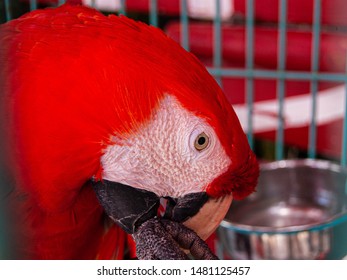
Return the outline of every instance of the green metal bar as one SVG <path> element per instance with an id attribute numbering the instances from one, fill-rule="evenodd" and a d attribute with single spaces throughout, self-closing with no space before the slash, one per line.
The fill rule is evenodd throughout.
<path id="1" fill-rule="evenodd" d="M 313 73 L 317 73 L 319 69 L 319 60 L 320 38 L 320 28 L 321 6 L 321 0 L 314 0 L 313 24 L 312 26 L 313 30 L 312 45 L 311 69 Z M 317 128 L 316 118 L 317 110 L 317 101 L 318 83 L 317 79 L 312 79 L 311 82 L 312 104 L 312 110 L 311 121 L 309 131 L 309 139 L 308 154 L 309 158 L 316 158 L 316 150 Z"/>
<path id="2" fill-rule="evenodd" d="M 120 0 L 120 2 L 121 6 L 119 11 L 119 15 L 126 15 L 126 0 Z"/>
<path id="3" fill-rule="evenodd" d="M 180 13 L 181 31 L 181 43 L 182 47 L 188 51 L 190 50 L 189 43 L 189 32 L 188 11 L 187 0 L 180 0 Z"/>
<path id="4" fill-rule="evenodd" d="M 317 80 L 313 80 L 312 79 L 310 88 L 311 88 L 312 101 L 311 108 L 311 120 L 309 128 L 309 136 L 308 157 L 310 158 L 316 158 L 316 149 L 317 129 L 317 124 L 316 120 L 317 110 L 317 99 L 318 85 Z"/>
<path id="5" fill-rule="evenodd" d="M 222 61 L 221 34 L 221 9 L 220 0 L 216 0 L 216 14 L 214 18 L 214 24 L 213 22 L 214 32 L 214 41 L 213 39 L 214 44 L 213 63 L 214 68 L 216 68 L 220 69 L 222 65 Z M 221 76 L 215 75 L 217 76 L 214 76 L 219 85 L 222 86 L 222 81 Z"/>
<path id="6" fill-rule="evenodd" d="M 7 258 L 9 254 L 8 241 L 8 237 L 5 232 L 5 230 L 1 230 L 0 233 L 0 260 L 6 259 Z M 8 227 L 7 222 L 6 224 L 4 214 L 4 210 L 1 205 L 0 208 L 0 228 L 4 229 Z M 1 201 L 1 197 L 0 199 Z"/>
<path id="7" fill-rule="evenodd" d="M 277 97 L 279 105 L 278 112 L 278 125 L 276 133 L 276 141 L 275 156 L 276 160 L 282 160 L 284 157 L 284 124 L 285 126 L 284 119 L 284 108 L 285 88 L 285 81 L 283 78 L 277 81 Z"/>
<path id="8" fill-rule="evenodd" d="M 247 0 L 246 23 L 246 66 L 247 70 L 254 69 L 254 0 Z M 246 92 L 247 114 L 247 136 L 251 149 L 254 145 L 253 132 L 253 118 L 254 84 L 254 77 L 249 75 L 246 79 Z"/>
<path id="9" fill-rule="evenodd" d="M 30 9 L 31 11 L 37 9 L 37 0 L 30 0 Z"/>
<path id="10" fill-rule="evenodd" d="M 285 87 L 285 79 L 282 77 L 277 80 L 277 96 L 279 104 L 278 115 L 278 127 L 276 133 L 276 143 L 275 156 L 276 160 L 282 160 L 284 156 L 284 109 Z M 280 17 L 279 18 L 279 27 L 278 50 L 278 69 L 281 73 L 285 70 L 286 62 L 286 23 L 287 13 L 286 15 L 287 7 L 287 0 L 280 0 L 279 13 Z"/>
<path id="11" fill-rule="evenodd" d="M 158 26 L 158 5 L 157 0 L 150 0 L 150 24 L 154 26 Z"/>
<path id="12" fill-rule="evenodd" d="M 342 144 L 341 151 L 341 164 L 344 168 L 345 167 L 347 166 L 347 51 L 346 53 L 346 73 L 345 78 L 346 76 L 345 89 L 345 111 L 343 123 Z M 346 195 L 347 193 L 347 180 L 346 182 Z"/>
<path id="13" fill-rule="evenodd" d="M 5 0 L 4 4 L 5 6 L 6 21 L 10 21 L 12 18 L 12 16 L 10 6 L 10 0 Z"/>
<path id="14" fill-rule="evenodd" d="M 283 78 L 286 80 L 292 80 L 305 81 L 315 79 L 319 81 L 323 81 L 338 82 L 344 83 L 346 80 L 346 74 L 341 74 L 325 73 L 323 72 L 319 73 L 315 73 L 303 71 L 288 71 L 264 70 L 255 69 L 231 68 L 215 69 L 208 66 L 208 71 L 213 75 L 221 75 L 227 77 L 247 77 L 245 78 L 252 77 L 262 79 L 278 79 Z"/>
<path id="15" fill-rule="evenodd" d="M 346 82 L 345 101 L 345 112 L 343 124 L 343 132 L 342 141 L 341 158 L 341 164 L 344 168 L 345 167 L 347 166 L 347 80 L 346 78 Z"/>
<path id="16" fill-rule="evenodd" d="M 246 97 L 247 109 L 247 136 L 250 147 L 251 147 L 252 150 L 254 145 L 253 126 L 253 113 L 254 93 L 254 83 L 253 78 L 247 78 L 246 81 L 246 89 L 247 93 Z"/>
<path id="17" fill-rule="evenodd" d="M 59 0 L 58 3 L 58 5 L 62 5 L 65 4 L 66 0 Z"/>
<path id="18" fill-rule="evenodd" d="M 247 0 L 246 24 L 246 68 L 249 69 L 253 69 L 254 67 L 254 0 Z"/>

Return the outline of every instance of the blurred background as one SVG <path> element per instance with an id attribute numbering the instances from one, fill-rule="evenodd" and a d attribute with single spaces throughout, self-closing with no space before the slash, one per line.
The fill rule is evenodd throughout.
<path id="1" fill-rule="evenodd" d="M 92 6 L 106 14 L 122 14 L 161 28 L 165 33 L 199 58 L 221 86 L 237 114 L 251 146 L 261 162 L 262 171 L 257 193 L 242 202 L 233 203 L 232 208 L 216 233 L 208 242 L 222 259 L 341 259 L 347 256 L 347 101 L 346 93 L 347 70 L 347 1 L 343 0 L 65 0 L 0 0 L 0 22 L 4 23 L 34 9 L 57 6 L 66 3 Z M 7 236 L 0 230 L 0 258 L 6 256 Z M 0 229 L 5 223 L 4 211 L 0 210 Z M 0 198 L 6 195 L 6 188 L 2 188 Z"/>

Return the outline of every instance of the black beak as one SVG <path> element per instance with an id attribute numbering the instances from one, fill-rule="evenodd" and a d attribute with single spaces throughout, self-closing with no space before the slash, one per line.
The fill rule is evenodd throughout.
<path id="1" fill-rule="evenodd" d="M 161 198 L 152 192 L 131 187 L 120 183 L 104 180 L 102 181 L 92 182 L 93 187 L 99 201 L 108 216 L 129 234 L 135 233 L 140 226 L 145 222 L 157 216 Z M 178 198 L 164 197 L 167 201 L 164 215 L 161 218 L 167 219 L 172 221 L 181 223 L 194 216 L 207 201 L 209 196 L 204 192 L 200 192 L 196 193 L 192 193 Z"/>
<path id="2" fill-rule="evenodd" d="M 207 194 L 203 192 L 188 194 L 182 197 L 176 198 L 169 197 L 161 198 L 152 192 L 139 189 L 115 182 L 104 180 L 92 183 L 93 187 L 99 201 L 108 216 L 124 230 L 128 233 L 133 235 L 136 245 L 137 258 L 142 259 L 188 259 L 188 257 L 182 249 L 188 250 L 193 258 L 200 259 L 218 259 L 210 250 L 204 241 L 193 231 L 181 223 L 197 214 L 202 206 L 209 200 Z M 158 211 L 161 199 L 166 199 L 166 205 L 165 210 L 161 216 Z"/>

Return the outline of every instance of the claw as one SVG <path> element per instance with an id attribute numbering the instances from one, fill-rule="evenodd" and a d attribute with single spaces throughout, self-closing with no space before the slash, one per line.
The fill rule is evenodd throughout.
<path id="1" fill-rule="evenodd" d="M 195 259 L 216 260 L 218 259 L 210 250 L 204 241 L 194 232 L 180 223 L 164 219 L 153 218 L 143 223 L 133 235 L 135 241 L 137 246 L 137 255 L 139 259 L 150 260 L 158 259 L 161 260 L 184 260 L 189 258 L 183 250 L 183 249 L 187 249 Z"/>
<path id="2" fill-rule="evenodd" d="M 189 250 L 191 255 L 196 259 L 205 260 L 219 260 L 211 251 L 205 242 L 192 230 L 188 228 L 182 224 L 168 220 L 163 219 L 161 222 L 166 230 L 173 238 L 178 244 L 181 248 Z"/>
<path id="3" fill-rule="evenodd" d="M 143 223 L 133 235 L 134 239 L 136 243 L 136 251 L 138 259 L 149 260 L 183 260 L 188 259 L 188 256 L 181 250 L 176 242 L 173 238 L 165 229 L 163 225 L 159 219 L 153 218 Z"/>

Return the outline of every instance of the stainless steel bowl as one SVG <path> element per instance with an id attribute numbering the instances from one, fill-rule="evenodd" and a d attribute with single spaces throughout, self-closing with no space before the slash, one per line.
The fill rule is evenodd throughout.
<path id="1" fill-rule="evenodd" d="M 217 230 L 218 242 L 221 257 L 236 259 L 318 259 L 333 258 L 343 258 L 347 253 L 347 170 L 331 162 L 318 160 L 286 160 L 261 165 L 261 171 L 257 191 L 246 199 L 242 201 L 234 201 L 231 206 L 225 218 Z"/>

